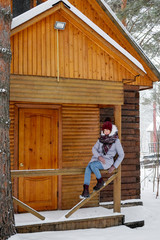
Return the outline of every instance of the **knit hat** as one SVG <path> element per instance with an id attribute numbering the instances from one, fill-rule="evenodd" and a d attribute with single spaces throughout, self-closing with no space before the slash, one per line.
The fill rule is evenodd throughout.
<path id="1" fill-rule="evenodd" d="M 110 121 L 106 121 L 106 123 L 105 121 L 102 127 L 102 130 L 107 129 L 111 131 L 112 131 L 112 123 Z"/>

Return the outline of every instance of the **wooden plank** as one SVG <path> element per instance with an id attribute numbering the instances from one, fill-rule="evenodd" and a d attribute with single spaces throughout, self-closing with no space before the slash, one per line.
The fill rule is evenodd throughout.
<path id="1" fill-rule="evenodd" d="M 51 76 L 51 68 L 50 70 L 51 64 L 51 48 L 52 50 L 51 41 L 51 31 L 52 31 L 50 22 L 50 18 L 48 16 L 46 19 L 46 46 L 45 45 L 46 50 L 46 74 L 47 76 Z M 47 49 L 46 47 L 47 46 Z"/>
<path id="2" fill-rule="evenodd" d="M 47 64 L 50 64 L 51 74 L 51 76 L 56 76 L 56 70 L 57 62 L 57 58 L 55 57 L 56 55 L 57 44 L 56 35 L 56 30 L 50 32 L 50 36 L 51 40 L 50 39 L 51 45 L 51 53 L 50 51 L 51 57 L 50 55 L 51 62 Z M 53 16 L 50 16 L 50 20 L 51 30 L 53 26 L 54 26 L 55 22 L 55 15 L 51 15 Z"/>
<path id="3" fill-rule="evenodd" d="M 33 75 L 36 75 L 37 73 L 37 51 L 39 51 L 39 49 L 37 47 L 37 26 L 35 23 L 33 26 Z"/>
<path id="4" fill-rule="evenodd" d="M 37 25 L 37 75 L 41 76 L 42 74 L 42 34 L 41 30 L 42 32 L 41 26 L 41 22 L 38 22 Z"/>
<path id="5" fill-rule="evenodd" d="M 88 51 L 87 38 L 84 34 L 83 36 L 83 59 L 82 57 L 83 65 L 83 74 L 84 78 L 86 78 L 87 80 L 88 76 L 88 54 L 87 53 Z"/>
<path id="6" fill-rule="evenodd" d="M 28 32 L 27 30 L 29 29 L 24 29 L 23 34 L 23 74 L 27 75 L 28 73 Z"/>
<path id="7" fill-rule="evenodd" d="M 14 55 L 14 59 L 13 63 L 14 61 L 13 70 L 16 75 L 17 73 L 18 75 L 18 72 L 19 68 L 18 70 L 19 64 L 19 50 L 18 46 L 19 42 L 18 35 L 15 35 L 14 38 L 14 46 L 13 44 L 14 48 L 13 47 Z"/>
<path id="8" fill-rule="evenodd" d="M 74 66 L 74 60 L 73 62 L 74 54 L 74 50 L 73 46 L 74 42 L 73 38 L 74 40 L 73 31 L 73 25 L 71 23 L 67 23 L 69 24 L 69 67 L 70 77 L 73 78 L 74 76 L 73 72 Z"/>
<path id="9" fill-rule="evenodd" d="M 14 177 L 27 177 L 32 176 L 30 177 L 37 176 L 48 176 L 65 175 L 71 175 L 84 174 L 85 170 L 85 168 L 67 168 L 62 169 L 46 169 L 40 170 L 42 169 L 26 170 L 11 170 L 11 176 Z M 101 170 L 102 173 L 107 173 L 107 170 Z"/>
<path id="10" fill-rule="evenodd" d="M 47 75 L 47 65 L 49 65 L 48 61 L 47 63 L 46 53 L 48 46 L 46 44 L 46 18 L 42 20 L 41 23 L 41 37 L 40 35 L 42 42 L 41 41 L 42 46 L 41 44 L 42 50 L 42 54 L 41 58 L 42 66 L 42 75 L 45 76 Z"/>
<path id="11" fill-rule="evenodd" d="M 78 40 L 77 42 L 78 36 L 78 30 L 77 28 L 73 28 L 73 45 L 74 53 L 73 51 L 74 58 L 73 62 L 74 60 L 74 70 L 73 68 L 74 74 L 74 78 L 78 78 L 78 69 L 79 71 L 78 62 L 79 64 L 78 59 Z"/>
<path id="12" fill-rule="evenodd" d="M 23 74 L 23 67 L 22 69 L 23 63 L 23 43 L 22 45 L 23 39 L 23 35 L 21 31 L 18 35 L 19 35 L 19 44 L 18 42 L 19 46 L 18 44 L 19 52 L 19 57 L 18 62 L 19 68 L 18 72 L 19 70 L 19 74 Z M 17 52 L 17 49 L 16 50 Z"/>
<path id="13" fill-rule="evenodd" d="M 45 220 L 45 217 L 38 213 L 37 211 L 30 207 L 29 206 L 18 199 L 14 197 L 13 198 L 14 203 L 15 203 L 28 212 L 32 214 L 38 218 L 42 220 Z"/>
<path id="14" fill-rule="evenodd" d="M 10 38 L 11 49 L 12 55 L 11 63 L 10 68 L 10 73 L 13 74 L 14 72 L 14 68 L 13 70 L 14 64 L 14 36 Z"/>
<path id="15" fill-rule="evenodd" d="M 66 19 L 62 19 L 63 23 L 65 20 L 66 24 L 65 31 L 62 31 L 60 32 L 62 36 L 62 41 L 60 43 L 60 48 L 61 48 L 63 44 L 64 48 L 62 53 L 63 55 L 64 69 L 64 73 L 60 76 L 65 77 L 70 76 L 69 67 L 69 32 L 70 34 L 69 29 L 68 22 L 66 22 Z"/>
<path id="16" fill-rule="evenodd" d="M 103 189 L 111 182 L 116 178 L 117 174 L 118 173 L 114 174 L 105 182 L 105 183 L 103 187 L 102 187 L 97 191 L 92 192 L 92 193 L 89 198 L 85 198 L 83 199 L 68 212 L 65 216 L 67 218 L 68 218 L 81 207 L 89 201 Z"/>
<path id="17" fill-rule="evenodd" d="M 88 78 L 82 79 L 77 79 L 63 78 L 60 80 L 64 80 L 68 82 L 69 81 L 70 83 L 74 83 L 75 81 L 75 80 L 79 82 L 89 83 L 93 84 L 97 84 L 97 87 L 100 83 L 104 85 L 104 87 L 107 86 L 107 87 L 112 86 L 116 87 L 118 90 L 118 88 L 121 89 L 123 85 L 121 82 L 109 81 L 99 81 L 92 79 L 86 79 Z M 56 82 L 56 78 L 55 77 L 51 77 L 35 76 L 30 76 L 14 74 L 15 75 L 11 75 L 12 80 L 17 80 L 17 81 L 19 80 L 24 81 L 22 80 L 32 81 L 36 79 L 37 81 L 41 81 L 43 82 L 48 80 L 48 82 L 53 82 L 51 81 Z M 51 84 L 53 83 L 49 83 Z"/>
<path id="18" fill-rule="evenodd" d="M 78 55 L 79 61 L 78 59 L 79 63 L 79 73 L 78 77 L 80 78 L 84 78 L 83 71 L 83 65 L 84 67 L 83 63 L 84 65 L 83 60 L 83 36 L 82 32 L 79 32 L 78 41 L 79 41 L 78 48 Z"/>
<path id="19" fill-rule="evenodd" d="M 33 73 L 33 28 L 32 26 L 28 28 L 28 35 L 27 39 L 28 45 L 28 52 L 27 50 L 28 58 L 28 69 L 27 74 L 32 75 Z"/>
<path id="20" fill-rule="evenodd" d="M 82 103 L 105 104 L 103 103 L 114 104 L 123 104 L 123 88 L 121 83 L 116 85 L 113 81 L 109 83 L 105 81 L 92 80 L 90 81 L 82 80 L 64 79 L 60 79 L 60 82 L 58 84 L 56 78 L 31 77 L 19 76 L 16 77 L 12 75 L 11 78 L 10 97 L 12 101 L 23 101 L 27 99 L 30 101 L 39 102 L 37 101 L 44 102 L 55 102 Z M 36 71 L 41 72 L 42 69 L 38 67 Z M 106 96 L 106 90 L 108 94 Z"/>

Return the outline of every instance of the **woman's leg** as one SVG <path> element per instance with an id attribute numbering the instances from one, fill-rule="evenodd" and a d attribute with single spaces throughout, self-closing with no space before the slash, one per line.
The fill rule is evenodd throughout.
<path id="1" fill-rule="evenodd" d="M 85 170 L 84 180 L 84 184 L 89 185 L 90 184 L 91 174 L 92 171 L 90 167 L 90 163 L 89 163 Z"/>
<path id="2" fill-rule="evenodd" d="M 86 168 L 85 171 L 84 180 L 84 184 L 89 185 L 90 183 L 91 175 L 92 171 L 96 176 L 97 179 L 100 179 L 101 178 L 101 174 L 99 170 L 100 170 L 104 169 L 102 165 L 99 161 L 93 161 L 95 162 L 90 162 Z"/>
<path id="3" fill-rule="evenodd" d="M 92 171 L 95 175 L 97 179 L 100 179 L 101 178 L 101 174 L 99 170 L 103 170 L 104 169 L 101 163 L 102 162 L 96 161 L 95 162 L 91 162 L 90 165 L 90 167 Z"/>
<path id="4" fill-rule="evenodd" d="M 96 176 L 96 177 L 98 180 L 99 182 L 99 178 L 101 181 L 102 177 L 101 179 L 101 174 L 99 170 L 99 169 L 103 169 L 103 168 L 102 164 L 98 161 L 94 161 L 96 162 L 90 162 L 86 168 L 85 171 L 84 179 L 84 183 L 83 188 L 84 188 L 82 194 L 80 196 L 81 199 L 85 197 L 85 198 L 88 197 L 89 197 L 89 187 L 91 176 L 92 171 Z M 103 186 L 103 184 L 102 182 L 100 186 L 98 186 L 99 187 Z M 96 189 L 94 190 L 98 190 L 96 185 Z"/>

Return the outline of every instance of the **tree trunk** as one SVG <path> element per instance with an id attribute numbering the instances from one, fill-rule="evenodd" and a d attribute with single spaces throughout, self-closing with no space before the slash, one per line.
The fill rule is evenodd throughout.
<path id="1" fill-rule="evenodd" d="M 10 124 L 9 115 L 9 89 L 10 67 L 11 58 L 10 43 L 10 31 L 11 19 L 10 0 L 0 0 L 0 240 L 7 240 L 10 236 L 15 234 L 14 214 L 13 210 L 12 193 L 11 179 L 10 168 L 10 154 L 9 133 L 9 128 Z"/>
<path id="2" fill-rule="evenodd" d="M 122 0 L 121 9 L 124 10 L 125 9 L 127 4 L 127 0 Z M 121 20 L 124 26 L 127 26 L 126 21 L 126 17 L 125 17 Z"/>

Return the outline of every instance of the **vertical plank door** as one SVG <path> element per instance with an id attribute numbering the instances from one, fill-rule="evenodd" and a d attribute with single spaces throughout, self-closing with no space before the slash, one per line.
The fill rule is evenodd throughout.
<path id="1" fill-rule="evenodd" d="M 43 109 L 20 109 L 19 112 L 19 170 L 30 169 L 57 169 L 58 137 L 58 114 L 57 110 Z M 50 210 L 57 209 L 57 176 L 51 177 L 47 176 L 45 177 L 24 177 L 19 179 L 19 199 L 27 204 L 33 208 L 37 210 Z M 18 211 L 22 211 L 21 209 Z"/>

